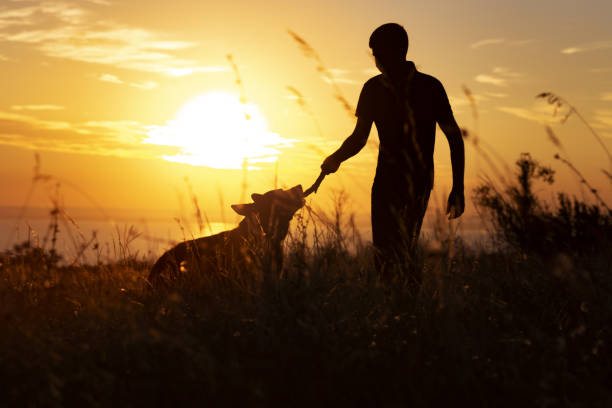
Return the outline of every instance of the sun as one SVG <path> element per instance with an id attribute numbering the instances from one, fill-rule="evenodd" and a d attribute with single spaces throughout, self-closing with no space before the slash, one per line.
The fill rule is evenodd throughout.
<path id="1" fill-rule="evenodd" d="M 245 166 L 251 169 L 257 168 L 256 163 L 275 162 L 280 154 L 279 148 L 290 146 L 291 142 L 268 130 L 267 122 L 256 105 L 249 102 L 241 102 L 239 96 L 225 91 L 211 91 L 198 96 L 184 104 L 179 110 L 174 119 L 167 122 L 165 126 L 152 127 L 143 143 L 175 147 L 179 149 L 178 154 L 161 156 L 165 160 L 199 166 L 204 166 L 221 169 L 239 169 Z"/>

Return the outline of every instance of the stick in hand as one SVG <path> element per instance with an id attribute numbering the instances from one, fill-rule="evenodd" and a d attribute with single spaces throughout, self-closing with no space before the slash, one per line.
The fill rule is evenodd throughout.
<path id="1" fill-rule="evenodd" d="M 316 193 L 326 174 L 322 171 L 319 176 L 315 182 L 311 187 L 304 191 L 304 198 L 313 193 Z"/>

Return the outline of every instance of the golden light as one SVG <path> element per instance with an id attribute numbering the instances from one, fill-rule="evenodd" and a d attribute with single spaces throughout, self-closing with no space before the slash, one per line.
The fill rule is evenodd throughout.
<path id="1" fill-rule="evenodd" d="M 181 107 L 174 119 L 167 122 L 166 126 L 158 126 L 150 128 L 148 137 L 142 142 L 179 148 L 179 154 L 162 156 L 165 160 L 199 166 L 204 166 L 221 169 L 240 169 L 246 164 L 249 169 L 258 168 L 253 164 L 276 161 L 280 153 L 279 148 L 291 146 L 291 142 L 268 130 L 267 122 L 256 105 L 252 103 L 242 103 L 238 95 L 222 91 L 211 91 L 194 98 Z"/>

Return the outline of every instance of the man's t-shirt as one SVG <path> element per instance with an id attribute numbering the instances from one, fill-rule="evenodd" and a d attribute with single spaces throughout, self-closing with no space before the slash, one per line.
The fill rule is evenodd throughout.
<path id="1" fill-rule="evenodd" d="M 444 87 L 436 78 L 416 71 L 413 61 L 406 61 L 406 76 L 398 83 L 392 83 L 383 75 L 375 76 L 366 82 L 361 92 L 356 111 L 356 117 L 373 120 L 378 130 L 380 145 L 374 189 L 402 192 L 408 189 L 414 192 L 427 190 L 433 188 L 433 156 L 436 126 L 436 122 L 445 122 L 454 121 L 452 111 Z"/>

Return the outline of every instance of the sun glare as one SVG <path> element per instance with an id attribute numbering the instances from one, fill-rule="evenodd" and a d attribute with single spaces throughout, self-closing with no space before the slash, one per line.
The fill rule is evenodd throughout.
<path id="1" fill-rule="evenodd" d="M 150 129 L 144 143 L 175 147 L 179 149 L 178 154 L 162 156 L 165 160 L 199 166 L 204 166 L 221 169 L 240 169 L 245 165 L 250 169 L 255 169 L 257 163 L 275 162 L 280 154 L 279 148 L 290 146 L 290 141 L 282 138 L 277 134 L 269 131 L 267 123 L 257 106 L 252 103 L 242 103 L 238 95 L 221 91 L 212 91 L 201 95 L 191 100 L 182 106 L 173 120 L 167 122 L 166 126 L 157 126 Z"/>

